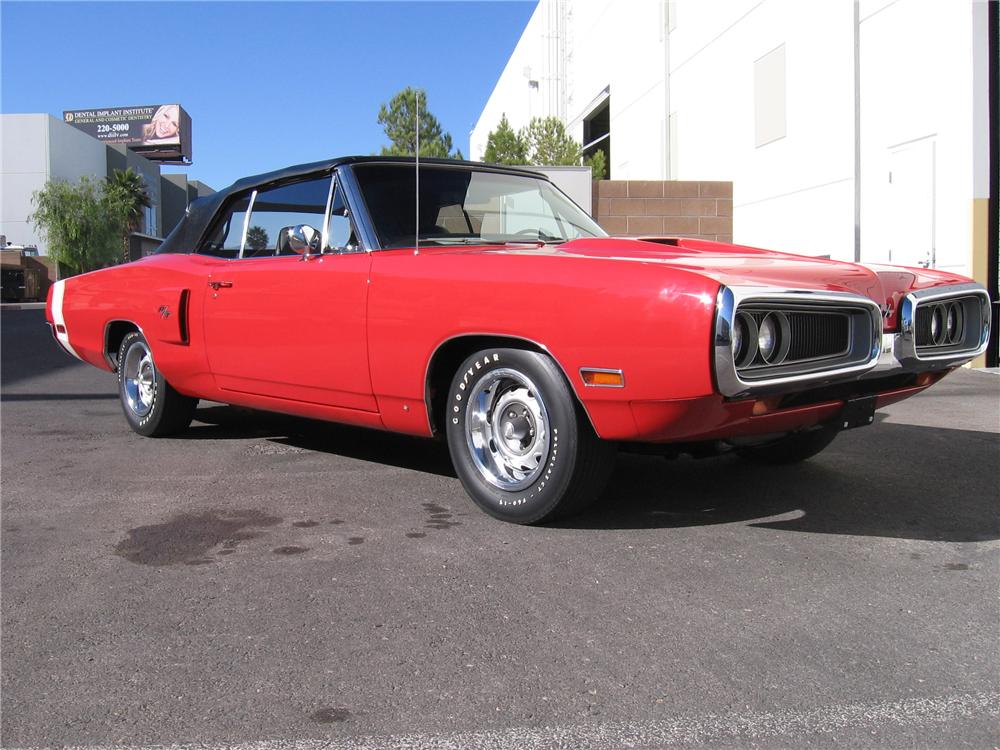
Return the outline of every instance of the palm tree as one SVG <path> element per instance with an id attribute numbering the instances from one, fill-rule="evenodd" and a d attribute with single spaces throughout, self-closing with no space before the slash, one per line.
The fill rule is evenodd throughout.
<path id="1" fill-rule="evenodd" d="M 152 203 L 143 176 L 129 167 L 125 170 L 115 170 L 113 174 L 106 179 L 106 192 L 109 198 L 120 206 L 125 218 L 125 223 L 122 240 L 123 252 L 122 262 L 129 262 L 129 235 L 139 230 L 142 225 L 142 220 L 145 208 L 151 207 Z"/>

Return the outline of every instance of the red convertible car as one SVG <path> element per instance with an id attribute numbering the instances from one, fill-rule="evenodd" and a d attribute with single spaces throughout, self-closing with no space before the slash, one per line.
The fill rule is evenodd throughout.
<path id="1" fill-rule="evenodd" d="M 194 204 L 154 257 L 57 282 L 49 294 L 46 316 L 62 349 L 86 362 L 117 374 L 124 415 L 136 433 L 161 437 L 187 428 L 201 399 L 447 440 L 457 475 L 476 504 L 498 518 L 519 523 L 542 522 L 580 509 L 602 492 L 618 446 L 700 455 L 729 451 L 765 464 L 798 461 L 822 451 L 841 430 L 870 424 L 876 409 L 914 395 L 985 350 L 989 329 L 988 295 L 982 287 L 961 277 L 926 269 L 870 267 L 679 237 L 612 238 L 551 183 L 536 173 L 467 162 L 423 160 L 353 157 L 309 164 L 248 178 Z"/>

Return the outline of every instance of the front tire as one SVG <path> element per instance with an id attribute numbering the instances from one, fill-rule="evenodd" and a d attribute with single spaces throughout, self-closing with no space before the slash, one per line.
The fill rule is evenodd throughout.
<path id="1" fill-rule="evenodd" d="M 533 351 L 499 348 L 480 351 L 467 358 L 451 382 L 445 416 L 448 445 L 456 472 L 468 494 L 481 509 L 501 520 L 522 524 L 542 523 L 579 512 L 599 496 L 613 469 L 615 446 L 597 438 L 560 370 L 550 358 Z"/>
<path id="2" fill-rule="evenodd" d="M 174 434 L 187 428 L 192 420 L 198 399 L 181 395 L 173 389 L 156 367 L 147 341 L 140 332 L 131 332 L 125 336 L 120 346 L 118 356 L 118 378 L 120 399 L 126 419 L 132 429 L 141 435 L 149 437 L 158 437 Z"/>

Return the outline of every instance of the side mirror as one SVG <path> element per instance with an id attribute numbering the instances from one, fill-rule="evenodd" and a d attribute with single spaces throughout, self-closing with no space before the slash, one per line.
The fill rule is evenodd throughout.
<path id="1" fill-rule="evenodd" d="M 293 226 L 288 228 L 287 236 L 288 248 L 298 254 L 308 257 L 319 253 L 321 240 L 321 233 L 313 227 L 304 224 Z"/>

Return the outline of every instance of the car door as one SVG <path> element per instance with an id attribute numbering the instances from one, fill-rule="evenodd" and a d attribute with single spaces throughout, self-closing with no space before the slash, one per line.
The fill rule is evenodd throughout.
<path id="1" fill-rule="evenodd" d="M 336 178 L 329 175 L 258 189 L 236 197 L 228 211 L 224 211 L 206 239 L 207 250 L 220 258 L 209 265 L 205 289 L 204 330 L 207 358 L 218 387 L 225 391 L 373 412 L 377 410 L 368 370 L 366 305 L 371 257 L 358 247 Z M 300 233 L 317 238 L 314 249 L 295 249 L 291 238 L 293 227 L 305 227 Z"/>

